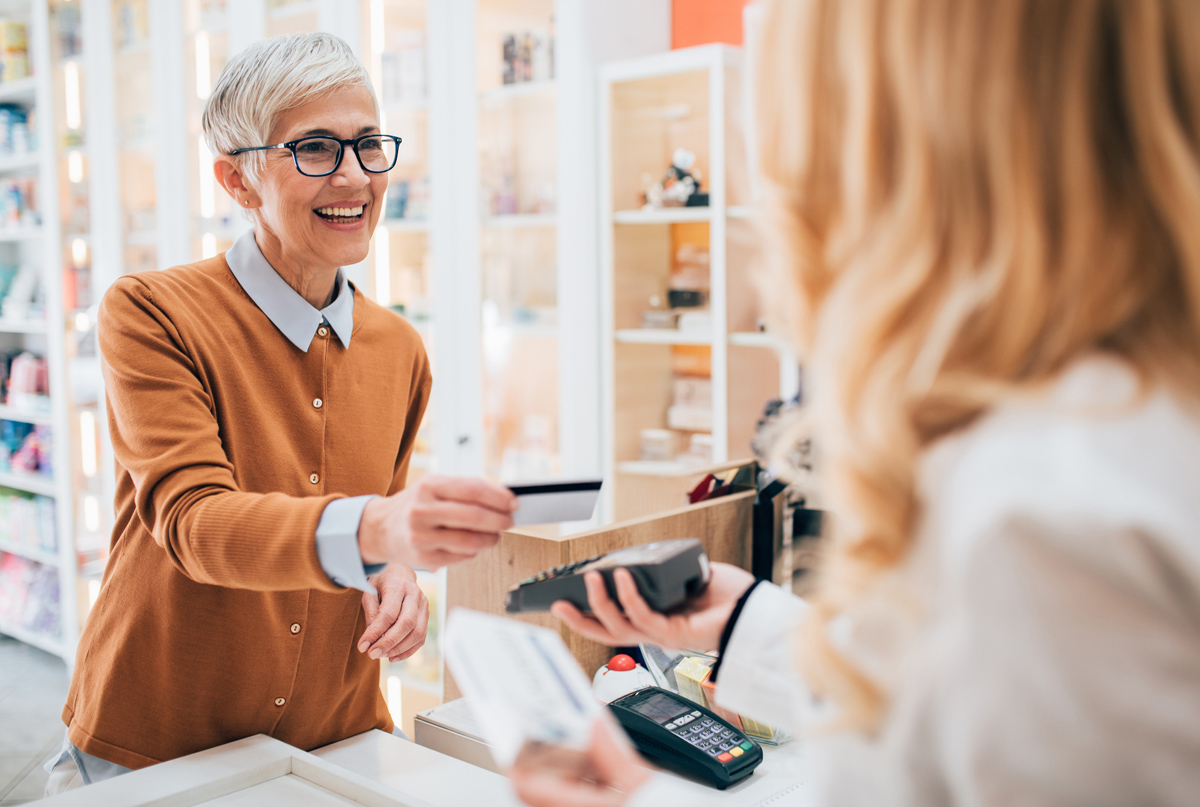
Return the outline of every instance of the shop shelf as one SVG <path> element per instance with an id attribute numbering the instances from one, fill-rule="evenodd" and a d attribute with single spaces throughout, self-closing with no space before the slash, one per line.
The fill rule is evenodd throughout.
<path id="1" fill-rule="evenodd" d="M 43 228 L 39 226 L 14 226 L 12 227 L 0 227 L 0 242 L 6 243 L 27 241 L 42 238 L 44 234 Z"/>
<path id="2" fill-rule="evenodd" d="M 684 345 L 710 345 L 712 341 L 711 335 L 705 335 L 685 333 L 672 329 L 623 329 L 615 332 L 615 340 L 622 343 L 639 344 Z"/>
<path id="3" fill-rule="evenodd" d="M 17 474 L 9 472 L 0 474 L 0 486 L 50 497 L 54 497 L 58 495 L 57 487 L 52 479 L 30 474 Z"/>
<path id="4" fill-rule="evenodd" d="M 36 96 L 37 83 L 35 78 L 31 77 L 8 82 L 0 82 L 0 103 L 33 103 Z"/>
<path id="5" fill-rule="evenodd" d="M 54 553 L 32 548 L 20 546 L 12 542 L 0 540 L 0 551 L 11 554 L 49 566 L 57 566 L 59 561 L 58 556 Z"/>
<path id="6" fill-rule="evenodd" d="M 616 211 L 613 215 L 614 222 L 618 224 L 661 224 L 711 221 L 713 214 L 713 209 L 709 207 L 674 207 L 645 210 L 640 209 Z"/>
<path id="7" fill-rule="evenodd" d="M 7 420 L 35 424 L 51 424 L 53 421 L 53 414 L 48 411 L 39 411 L 4 405 L 0 405 L 0 420 Z"/>
<path id="8" fill-rule="evenodd" d="M 729 343 L 734 346 L 747 347 L 756 347 L 780 350 L 787 347 L 778 337 L 766 332 L 735 332 L 729 334 Z"/>
<path id="9" fill-rule="evenodd" d="M 48 329 L 44 320 L 8 320 L 0 319 L 0 333 L 39 334 L 47 333 Z"/>
<path id="10" fill-rule="evenodd" d="M 54 637 L 50 637 L 21 627 L 0 623 L 0 634 L 5 634 L 52 654 L 65 657 L 65 648 L 62 641 Z"/>
<path id="11" fill-rule="evenodd" d="M 25 154 L 0 157 L 0 174 L 28 173 L 37 170 L 40 166 L 41 158 L 39 154 L 35 152 Z"/>
<path id="12" fill-rule="evenodd" d="M 625 474 L 643 476 L 668 477 L 685 477 L 705 473 L 711 469 L 711 465 L 676 461 L 626 461 L 617 463 L 617 472 Z"/>

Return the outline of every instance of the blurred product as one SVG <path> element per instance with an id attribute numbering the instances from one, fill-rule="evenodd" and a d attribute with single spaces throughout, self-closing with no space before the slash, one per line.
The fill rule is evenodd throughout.
<path id="1" fill-rule="evenodd" d="M 668 429 L 641 429 L 640 434 L 640 459 L 644 461 L 669 461 L 675 458 L 678 448 L 678 437 L 677 433 Z"/>
<path id="2" fill-rule="evenodd" d="M 502 41 L 502 83 L 507 85 L 533 81 L 541 81 L 553 79 L 554 73 L 552 35 L 547 32 L 539 33 L 523 32 L 506 35 Z"/>
<path id="3" fill-rule="evenodd" d="M 57 637 L 60 629 L 60 596 L 56 569 L 52 567 L 13 555 L 0 552 L 0 625 L 15 626 L 47 637 Z"/>
<path id="4" fill-rule="evenodd" d="M 0 488 L 0 541 L 22 549 L 51 553 L 56 553 L 58 548 L 54 502 L 52 498 Z"/>
<path id="5" fill-rule="evenodd" d="M 0 82 L 7 82 L 19 80 L 30 76 L 27 45 L 27 27 L 22 23 L 4 20 L 0 20 Z"/>
<path id="6" fill-rule="evenodd" d="M 683 148 L 676 148 L 672 157 L 672 163 L 667 169 L 662 179 L 648 186 L 643 193 L 643 207 L 647 209 L 657 209 L 669 207 L 688 207 L 707 206 L 709 202 L 709 193 L 701 191 L 701 176 L 699 171 L 695 170 L 696 154 Z"/>

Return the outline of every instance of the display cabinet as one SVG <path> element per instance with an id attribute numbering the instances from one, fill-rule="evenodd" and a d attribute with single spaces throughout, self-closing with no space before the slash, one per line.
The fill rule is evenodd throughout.
<path id="1" fill-rule="evenodd" d="M 478 0 L 476 25 L 480 218 L 481 222 L 479 267 L 484 473 L 506 481 L 554 478 L 560 473 L 557 270 L 557 106 L 559 87 L 555 74 L 554 0 Z"/>
<path id="2" fill-rule="evenodd" d="M 0 226 L 0 372 L 3 381 L 0 399 L 0 631 L 72 661 L 79 625 L 74 522 L 76 502 L 70 448 L 79 413 L 70 403 L 67 380 L 68 344 L 74 352 L 74 315 L 87 308 L 88 254 L 87 188 L 84 175 L 80 55 L 77 19 L 63 14 L 62 3 L 32 2 L 5 4 L 0 13 L 0 177 L 3 186 Z"/>
<path id="3" fill-rule="evenodd" d="M 678 486 L 677 478 L 694 475 L 701 466 L 750 456 L 750 441 L 767 400 L 794 395 L 798 382 L 796 362 L 766 330 L 759 313 L 753 272 L 757 261 L 747 155 L 740 49 L 723 45 L 708 45 L 610 65 L 601 70 L 602 192 L 602 290 L 605 393 L 606 477 L 614 481 L 607 504 L 616 519 L 639 517 L 659 504 L 658 489 Z"/>

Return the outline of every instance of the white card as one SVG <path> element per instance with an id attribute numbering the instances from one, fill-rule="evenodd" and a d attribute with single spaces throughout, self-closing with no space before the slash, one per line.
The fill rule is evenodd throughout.
<path id="1" fill-rule="evenodd" d="M 535 524 L 583 521 L 590 519 L 594 512 L 603 480 L 595 478 L 541 483 L 523 483 L 508 486 L 517 497 L 521 507 L 514 513 L 514 522 L 516 526 Z"/>
<path id="2" fill-rule="evenodd" d="M 445 638 L 446 661 L 476 720 L 480 725 L 496 761 L 502 769 L 510 766 L 525 742 L 530 740 L 581 750 L 588 748 L 592 725 L 604 709 L 594 698 L 586 675 L 555 631 L 522 622 L 456 607 L 448 617 Z"/>

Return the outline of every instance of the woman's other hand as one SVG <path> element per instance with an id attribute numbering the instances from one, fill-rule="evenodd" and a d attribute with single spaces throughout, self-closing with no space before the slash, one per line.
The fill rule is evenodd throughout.
<path id="1" fill-rule="evenodd" d="M 481 479 L 431 475 L 423 477 L 405 489 L 390 496 L 369 501 L 363 512 L 358 534 L 360 551 L 365 563 L 398 562 L 413 568 L 434 569 L 468 559 L 497 543 L 501 532 L 513 526 L 513 513 L 517 507 L 516 498 L 508 488 Z"/>
<path id="2" fill-rule="evenodd" d="M 368 653 L 372 659 L 387 657 L 391 662 L 401 661 L 411 656 L 425 643 L 429 616 L 429 608 L 427 598 L 416 582 L 416 576 L 412 569 L 394 563 L 370 579 L 378 593 L 364 592 L 362 600 L 367 626 L 357 646 L 359 651 Z"/>
<path id="3" fill-rule="evenodd" d="M 626 569 L 616 569 L 614 576 L 620 608 L 608 595 L 599 572 L 587 572 L 585 582 L 593 617 L 586 616 L 570 603 L 561 600 L 552 606 L 551 612 L 578 633 L 608 646 L 630 646 L 647 642 L 666 647 L 709 651 L 718 647 L 722 632 L 738 600 L 754 581 L 754 577 L 747 571 L 726 563 L 711 563 L 712 575 L 708 586 L 702 594 L 685 605 L 685 611 L 667 615 L 652 610 L 638 591 L 632 576 Z"/>
<path id="4" fill-rule="evenodd" d="M 599 720 L 594 727 L 584 766 L 556 764 L 553 754 L 521 752 L 509 773 L 518 797 L 533 807 L 617 807 L 626 803 L 630 793 L 644 784 L 651 774 L 642 764 L 630 744 L 618 734 L 619 730 L 610 720 Z M 589 772 L 582 776 L 579 768 L 584 768 Z"/>

